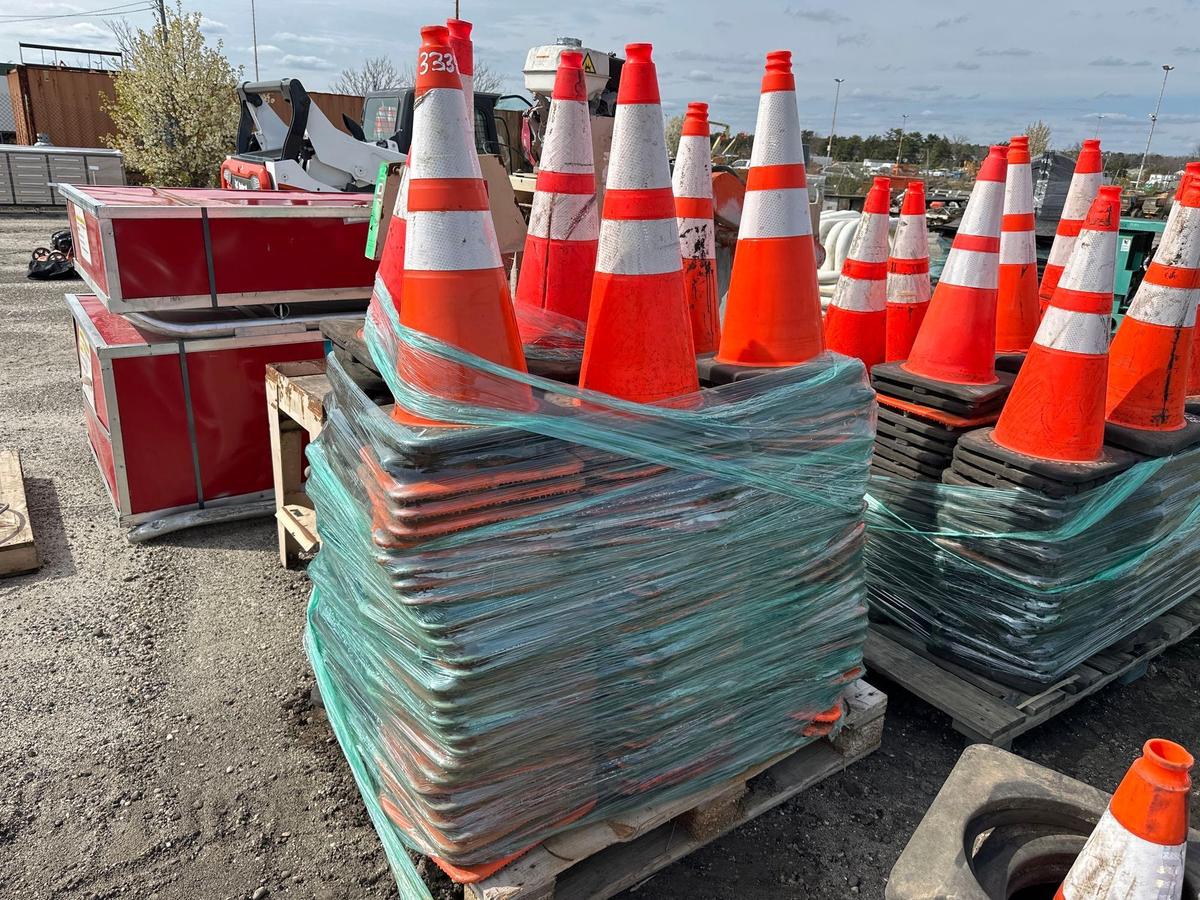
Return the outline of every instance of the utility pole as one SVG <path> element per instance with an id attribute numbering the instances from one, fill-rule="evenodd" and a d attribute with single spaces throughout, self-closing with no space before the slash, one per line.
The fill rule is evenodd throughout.
<path id="1" fill-rule="evenodd" d="M 907 120 L 910 116 L 907 114 L 903 114 L 902 117 L 902 126 L 901 126 L 897 153 L 896 162 L 898 166 L 901 162 L 901 158 Z"/>
<path id="2" fill-rule="evenodd" d="M 1136 188 L 1140 187 L 1144 174 L 1148 154 L 1165 89 L 1167 78 L 1174 66 L 1162 64 L 1164 75 L 1155 109 L 1150 118 L 1150 126 L 1146 145 L 1139 169 L 1139 173 L 1134 186 Z"/>
<path id="3" fill-rule="evenodd" d="M 165 0 L 157 0 L 157 5 L 160 22 L 163 34 L 163 41 L 165 45 L 167 38 L 167 27 L 165 11 Z"/>
<path id="4" fill-rule="evenodd" d="M 833 110 L 831 126 L 826 155 L 832 161 L 833 160 L 832 151 L 833 144 L 836 128 L 836 119 L 840 94 L 840 87 L 845 79 L 841 78 L 834 78 L 835 84 L 835 101 L 833 106 Z"/>
<path id="5" fill-rule="evenodd" d="M 255 79 L 257 82 L 260 78 L 259 71 L 258 52 L 256 30 L 256 19 L 255 0 L 250 0 L 251 10 L 252 32 L 252 39 L 254 63 Z M 159 0 L 160 4 L 164 0 Z"/>

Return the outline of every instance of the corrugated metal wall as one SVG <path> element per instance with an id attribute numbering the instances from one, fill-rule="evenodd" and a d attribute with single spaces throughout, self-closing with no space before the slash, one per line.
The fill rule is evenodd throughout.
<path id="1" fill-rule="evenodd" d="M 38 65 L 20 65 L 7 74 L 16 125 L 18 144 L 33 145 L 39 132 L 48 134 L 54 145 L 65 147 L 105 147 L 101 137 L 114 131 L 112 120 L 101 108 L 100 95 L 114 96 L 113 77 L 110 72 Z"/>

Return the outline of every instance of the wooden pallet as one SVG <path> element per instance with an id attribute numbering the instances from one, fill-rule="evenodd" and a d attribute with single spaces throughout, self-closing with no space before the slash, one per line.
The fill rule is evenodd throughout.
<path id="1" fill-rule="evenodd" d="M 1144 675 L 1151 660 L 1200 629 L 1200 598 L 1189 599 L 1119 642 L 1083 662 L 1053 684 L 1022 689 L 997 682 L 980 673 L 929 653 L 921 639 L 897 626 L 873 623 L 863 655 L 869 670 L 880 673 L 951 717 L 954 729 L 973 741 L 1008 749 L 1014 739 L 1054 717 L 1113 682 L 1128 684 Z"/>
<path id="2" fill-rule="evenodd" d="M 14 451 L 0 450 L 0 576 L 14 575 L 34 571 L 40 567 L 40 562 L 28 509 L 19 454 Z"/>
<path id="3" fill-rule="evenodd" d="M 324 401 L 331 388 L 324 359 L 268 365 L 266 371 L 266 395 L 272 462 L 279 555 L 284 568 L 295 566 L 301 552 L 312 552 L 319 544 L 315 511 L 303 489 L 304 443 L 319 435 L 325 420 Z"/>
<path id="4" fill-rule="evenodd" d="M 466 900 L 603 900 L 637 884 L 704 845 L 842 770 L 877 749 L 882 738 L 886 696 L 860 679 L 846 689 L 847 715 L 844 726 L 834 739 L 824 739 L 773 758 L 730 781 L 686 798 L 649 805 L 614 818 L 569 830 L 541 844 L 498 873 L 474 885 L 465 886 Z"/>

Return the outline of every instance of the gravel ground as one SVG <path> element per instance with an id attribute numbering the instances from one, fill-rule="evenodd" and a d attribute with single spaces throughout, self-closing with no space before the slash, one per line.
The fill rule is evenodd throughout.
<path id="1" fill-rule="evenodd" d="M 4 215 L 0 220 L 0 447 L 21 450 L 43 569 L 0 584 L 0 896 L 28 898 L 348 898 L 397 896 L 383 855 L 327 723 L 309 701 L 312 679 L 301 645 L 307 580 L 278 566 L 273 525 L 267 521 L 209 527 L 135 547 L 125 542 L 87 448 L 69 316 L 60 296 L 81 283 L 41 284 L 24 280 L 25 260 L 63 219 Z M 870 758 L 673 866 L 625 896 L 641 898 L 882 898 L 887 873 L 964 745 L 945 718 L 893 685 L 873 679 L 890 697 L 884 747 Z M 1110 688 L 1016 743 L 1017 753 L 1110 790 L 1146 737 L 1156 733 L 1195 743 L 1200 732 L 1200 641 L 1193 640 L 1160 658 L 1147 677 L 1129 686 Z M 436 886 L 438 897 L 456 896 L 445 884 Z"/>

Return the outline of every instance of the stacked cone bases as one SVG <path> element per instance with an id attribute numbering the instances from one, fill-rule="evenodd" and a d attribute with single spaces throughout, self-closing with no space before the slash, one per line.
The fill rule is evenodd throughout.
<path id="1" fill-rule="evenodd" d="M 1194 339 L 1197 300 L 1200 296 L 1200 178 L 1189 174 L 1182 179 L 1154 257 L 1114 337 L 1110 351 L 1106 405 L 1107 421 L 1121 429 L 1172 434 L 1183 433 L 1187 424 L 1184 413 L 1189 360 L 1197 357 Z"/>
<path id="2" fill-rule="evenodd" d="M 1007 151 L 1005 147 L 993 146 L 979 171 L 958 231 L 953 241 L 927 314 L 903 369 L 912 374 L 953 384 L 985 385 L 997 382 L 994 366 L 1000 237 Z"/>
<path id="3" fill-rule="evenodd" d="M 898 361 L 907 358 L 926 314 L 932 293 L 924 182 L 910 181 L 906 187 L 895 236 L 887 263 L 886 294 L 886 361 Z"/>
<path id="4" fill-rule="evenodd" d="M 583 321 L 587 321 L 599 232 L 589 111 L 581 51 L 565 50 L 560 54 L 523 256 L 516 293 L 516 302 L 525 308 L 537 309 Z M 553 327 L 532 317 L 521 322 L 526 340 L 534 340 Z"/>
<path id="5" fill-rule="evenodd" d="M 1158 737 L 1145 742 L 1142 756 L 1133 763 L 1056 894 L 1056 900 L 1180 900 L 1184 887 L 1188 824 L 1188 808 L 1191 783 L 1189 771 L 1195 760 L 1183 746 Z"/>
<path id="6" fill-rule="evenodd" d="M 994 440 L 1002 447 L 1030 456 L 1067 462 L 1095 462 L 1101 458 L 1104 439 L 1104 400 L 1108 360 L 1107 354 L 1120 206 L 1120 187 L 1102 187 L 1087 215 L 1064 272 L 993 433 Z"/>
<path id="7" fill-rule="evenodd" d="M 1039 307 L 1032 172 L 1027 137 L 1017 136 L 1009 144 L 999 259 L 996 346 L 999 352 L 1022 352 L 1028 349 L 1037 329 L 1040 313 Z"/>
<path id="8" fill-rule="evenodd" d="M 688 309 L 685 302 L 678 235 L 656 71 L 649 43 L 628 44 L 618 93 L 603 213 L 579 386 L 639 403 L 652 403 L 695 392 L 699 388 Z"/>
<path id="9" fill-rule="evenodd" d="M 1088 210 L 1102 182 L 1102 164 L 1099 140 L 1090 139 L 1083 142 L 1069 187 L 1039 290 L 1040 303 L 1043 314 L 1050 302 L 1070 256 Z"/>
<path id="10" fill-rule="evenodd" d="M 690 313 L 693 339 L 697 355 L 711 353 L 717 349 L 720 331 L 719 300 L 717 292 L 715 230 L 712 185 L 712 167 L 707 103 L 691 102 L 688 106 L 683 120 L 672 180 L 683 270 L 684 289 Z"/>
<path id="11" fill-rule="evenodd" d="M 890 193 L 890 179 L 877 176 L 866 197 L 861 218 L 840 274 L 825 320 L 826 346 L 830 350 L 861 359 L 868 368 L 884 361 L 887 323 L 887 269 Z"/>
<path id="12" fill-rule="evenodd" d="M 404 271 L 399 323 L 487 360 L 523 372 L 526 366 L 471 128 L 471 120 L 445 26 L 424 26 L 415 89 L 414 150 L 409 154 Z M 484 397 L 477 374 L 466 365 L 438 359 L 403 342 L 397 347 L 397 372 L 417 390 L 454 402 L 484 402 L 522 409 L 532 402 L 527 386 L 514 384 L 499 390 L 493 386 Z M 440 424 L 396 406 L 392 417 L 409 425 Z"/>
<path id="13" fill-rule="evenodd" d="M 782 367 L 801 363 L 824 351 L 819 292 L 802 143 L 790 51 L 771 51 L 767 56 L 745 196 L 717 360 L 724 364 L 759 367 Z"/>

